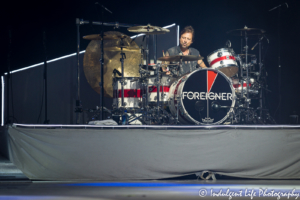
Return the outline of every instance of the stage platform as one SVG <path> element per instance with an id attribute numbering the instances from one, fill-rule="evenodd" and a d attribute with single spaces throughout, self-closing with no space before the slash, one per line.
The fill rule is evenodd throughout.
<path id="1" fill-rule="evenodd" d="M 175 199 L 213 199 L 218 200 L 229 199 L 235 200 L 242 199 L 246 200 L 267 199 L 273 200 L 286 199 L 292 200 L 299 199 L 300 187 L 300 181 L 298 180 L 249 180 L 238 180 L 206 181 L 200 180 L 186 181 L 153 181 L 123 182 L 51 182 L 43 181 L 21 182 L 0 182 L 0 200 L 22 200 L 43 199 L 50 200 L 54 199 L 65 200 L 113 200 L 142 199 L 146 200 Z"/>
<path id="2" fill-rule="evenodd" d="M 131 181 L 154 180 L 180 177 L 188 175 L 205 176 L 223 175 L 231 177 L 262 179 L 300 179 L 300 126 L 294 125 L 228 125 L 206 126 L 148 126 L 144 125 L 112 126 L 82 125 L 42 125 L 14 124 L 6 129 L 6 136 L 8 143 L 9 160 L 31 180 L 66 181 Z"/>

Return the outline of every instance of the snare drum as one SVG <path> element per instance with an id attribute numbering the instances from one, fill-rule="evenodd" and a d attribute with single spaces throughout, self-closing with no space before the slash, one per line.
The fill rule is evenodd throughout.
<path id="1" fill-rule="evenodd" d="M 125 79 L 124 77 L 124 107 L 131 108 L 139 108 L 142 101 L 142 94 L 143 94 L 140 83 L 137 79 L 137 78 L 130 77 L 126 77 Z M 122 107 L 122 97 L 121 82 L 122 78 L 121 77 L 117 77 L 113 79 L 113 107 L 118 108 Z"/>
<path id="2" fill-rule="evenodd" d="M 220 71 L 211 69 L 198 69 L 189 74 L 185 75 L 173 83 L 170 87 L 168 104 L 172 115 L 177 117 L 177 110 L 178 108 L 178 119 L 181 124 L 221 124 L 228 118 L 234 107 L 236 98 L 234 89 L 229 78 Z"/>
<path id="3" fill-rule="evenodd" d="M 209 64 L 212 69 L 215 69 L 220 71 L 224 73 L 226 76 L 231 77 L 238 73 L 238 67 L 235 56 L 234 57 L 234 52 L 232 49 L 226 48 L 222 48 L 213 52 L 207 56 L 207 59 Z"/>

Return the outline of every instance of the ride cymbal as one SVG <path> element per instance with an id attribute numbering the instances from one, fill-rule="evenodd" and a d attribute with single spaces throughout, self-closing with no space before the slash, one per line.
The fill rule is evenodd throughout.
<path id="1" fill-rule="evenodd" d="M 242 29 L 237 29 L 228 31 L 227 34 L 233 35 L 236 36 L 245 36 L 246 32 L 248 36 L 261 35 L 265 33 L 266 31 L 262 29 L 254 28 L 248 28 L 246 27 Z"/>
<path id="2" fill-rule="evenodd" d="M 128 36 L 123 34 L 121 35 L 110 35 L 104 34 L 104 35 L 103 39 L 106 40 L 111 40 L 124 39 L 128 37 L 130 36 Z M 83 36 L 83 39 L 92 40 L 102 40 L 101 34 L 90 34 L 92 35 Z"/>
<path id="3" fill-rule="evenodd" d="M 130 32 L 138 33 L 151 34 L 164 34 L 168 32 L 170 32 L 170 30 L 168 30 L 168 29 L 156 26 L 152 26 L 149 24 L 145 26 L 137 26 L 131 27 L 127 29 Z"/>

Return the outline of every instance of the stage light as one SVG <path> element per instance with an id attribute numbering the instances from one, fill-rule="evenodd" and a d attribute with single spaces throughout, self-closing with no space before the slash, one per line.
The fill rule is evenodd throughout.
<path id="1" fill-rule="evenodd" d="M 11 71 L 11 73 L 15 73 L 17 72 L 26 70 L 32 68 L 39 66 L 44 64 L 44 62 L 40 62 L 42 63 L 39 63 L 26 67 Z M 49 63 L 59 60 L 73 56 L 74 56 L 78 53 L 73 53 L 68 55 L 67 55 L 57 58 L 47 61 L 47 63 Z M 85 50 L 84 50 L 80 52 L 79 53 L 80 54 L 85 53 Z M 6 75 L 7 75 L 7 73 L 3 73 Z"/>

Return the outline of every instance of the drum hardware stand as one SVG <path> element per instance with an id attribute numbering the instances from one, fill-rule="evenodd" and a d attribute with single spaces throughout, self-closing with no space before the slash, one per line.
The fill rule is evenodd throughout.
<path id="1" fill-rule="evenodd" d="M 121 83 L 121 95 L 122 93 L 121 101 L 121 105 L 122 107 L 127 106 L 124 103 L 124 82 L 125 84 L 124 75 L 124 59 L 126 59 L 126 56 L 124 52 L 123 51 L 123 47 L 121 47 L 121 54 L 120 52 L 121 58 L 120 57 L 121 67 L 121 72 L 122 76 Z M 121 39 L 121 46 L 123 46 L 123 39 Z"/>
<path id="2" fill-rule="evenodd" d="M 159 70 L 161 66 L 161 64 L 157 64 L 156 69 L 156 74 L 157 74 L 155 82 L 156 82 L 157 92 L 157 117 L 159 122 L 160 116 L 160 110 L 159 112 L 160 108 L 160 87 L 161 85 L 159 79 Z"/>

